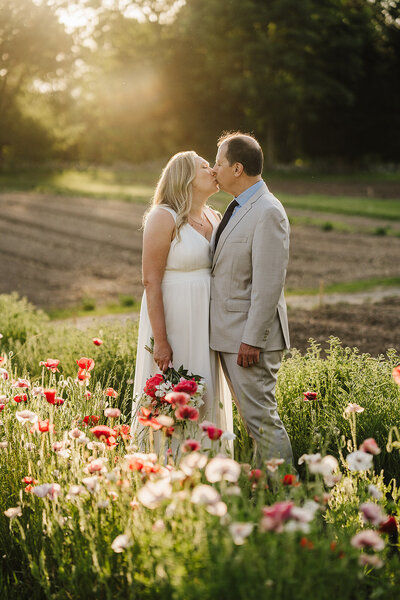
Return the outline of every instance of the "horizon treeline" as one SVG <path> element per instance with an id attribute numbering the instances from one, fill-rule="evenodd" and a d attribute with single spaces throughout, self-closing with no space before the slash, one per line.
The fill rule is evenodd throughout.
<path id="1" fill-rule="evenodd" d="M 71 3 L 65 0 L 0 0 L 0 167 L 10 168 L 24 161 L 43 163 L 53 160 L 101 164 L 147 162 L 189 148 L 212 158 L 216 139 L 223 130 L 253 131 L 265 149 L 267 164 L 307 162 L 352 166 L 400 161 L 400 0 L 185 0 L 82 0 L 72 3 L 82 10 L 87 19 L 72 30 L 60 22 Z"/>

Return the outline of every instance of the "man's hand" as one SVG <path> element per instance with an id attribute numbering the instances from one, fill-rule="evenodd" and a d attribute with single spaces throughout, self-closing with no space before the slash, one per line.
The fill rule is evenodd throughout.
<path id="1" fill-rule="evenodd" d="M 246 368 L 251 366 L 259 362 L 260 348 L 248 345 L 242 342 L 240 346 L 237 360 L 237 364 L 242 367 Z"/>

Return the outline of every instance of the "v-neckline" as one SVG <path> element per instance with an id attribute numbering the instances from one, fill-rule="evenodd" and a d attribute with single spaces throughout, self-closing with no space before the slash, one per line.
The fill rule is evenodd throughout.
<path id="1" fill-rule="evenodd" d="M 187 221 L 187 225 L 200 236 L 201 236 L 210 246 L 213 235 L 215 229 L 207 215 L 205 211 L 204 210 L 205 217 L 211 226 L 212 227 L 212 231 L 211 235 L 210 240 L 203 235 L 198 231 L 188 222 Z"/>

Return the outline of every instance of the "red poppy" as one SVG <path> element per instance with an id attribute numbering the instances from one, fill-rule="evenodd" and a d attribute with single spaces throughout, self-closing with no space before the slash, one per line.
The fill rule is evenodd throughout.
<path id="1" fill-rule="evenodd" d="M 283 485 L 288 486 L 297 486 L 301 484 L 297 481 L 297 477 L 295 475 L 291 474 L 286 474 L 282 480 Z"/>
<path id="2" fill-rule="evenodd" d="M 107 439 L 111 436 L 115 439 L 117 433 L 114 429 L 109 427 L 105 425 L 100 425 L 93 427 L 90 431 L 99 439 L 103 437 Z"/>
<path id="3" fill-rule="evenodd" d="M 39 365 L 42 366 L 46 367 L 47 369 L 53 373 L 58 372 L 59 372 L 58 366 L 60 362 L 60 361 L 56 359 L 48 358 L 46 362 L 42 361 L 40 361 Z"/>
<path id="4" fill-rule="evenodd" d="M 153 398 L 157 397 L 155 395 L 157 390 L 157 386 L 159 386 L 164 380 L 163 375 L 161 374 L 157 374 L 147 380 L 144 389 L 144 393 L 149 396 Z"/>
<path id="5" fill-rule="evenodd" d="M 43 393 L 46 398 L 47 402 L 51 404 L 55 404 L 57 390 L 53 389 L 46 389 L 42 391 L 44 392 Z"/>
<path id="6" fill-rule="evenodd" d="M 313 549 L 314 548 L 314 544 L 309 540 L 305 537 L 302 537 L 300 541 L 300 543 L 301 547 L 309 549 Z"/>
<path id="7" fill-rule="evenodd" d="M 200 450 L 201 446 L 199 442 L 197 440 L 193 439 L 187 439 L 182 443 L 181 448 L 183 452 L 193 451 L 197 451 Z"/>
<path id="8" fill-rule="evenodd" d="M 26 394 L 22 394 L 14 396 L 14 401 L 18 403 L 23 402 L 21 401 L 27 402 L 28 398 Z"/>
<path id="9" fill-rule="evenodd" d="M 196 421 L 198 419 L 199 415 L 199 411 L 195 408 L 187 405 L 182 405 L 184 406 L 179 406 L 175 413 L 176 418 L 181 420 L 186 419 L 188 419 L 192 421 Z"/>
<path id="10" fill-rule="evenodd" d="M 138 421 L 143 425 L 152 427 L 155 431 L 160 430 L 163 426 L 154 417 L 154 415 L 151 410 L 145 407 L 141 407 L 140 412 L 138 417 Z"/>
<path id="11" fill-rule="evenodd" d="M 5 405 L 4 403 L 0 403 L 0 412 L 4 410 L 5 406 Z"/>
<path id="12" fill-rule="evenodd" d="M 0 355 L 0 365 L 4 364 L 6 362 L 6 358 L 4 356 Z"/>
<path id="13" fill-rule="evenodd" d="M 100 419 L 100 417 L 95 415 L 91 415 L 89 416 L 85 416 L 83 419 L 83 423 L 88 426 L 89 425 L 95 425 Z"/>
<path id="14" fill-rule="evenodd" d="M 84 369 L 80 369 L 79 368 L 77 377 L 79 381 L 85 381 L 90 379 L 90 373 Z"/>
<path id="15" fill-rule="evenodd" d="M 179 383 L 172 388 L 176 392 L 184 392 L 190 395 L 191 396 L 195 394 L 197 390 L 198 387 L 196 381 L 193 379 L 189 380 L 183 379 L 181 379 Z"/>
<path id="16" fill-rule="evenodd" d="M 397 532 L 398 530 L 397 522 L 395 517 L 393 516 L 389 516 L 385 521 L 381 522 L 379 527 L 379 531 L 384 533 L 393 534 Z"/>
<path id="17" fill-rule="evenodd" d="M 393 369 L 392 374 L 394 380 L 400 387 L 400 365 L 399 365 Z"/>
<path id="18" fill-rule="evenodd" d="M 30 433 L 33 433 L 37 431 L 42 432 L 54 432 L 55 428 L 54 424 L 50 424 L 49 419 L 47 419 L 42 421 L 40 420 L 37 421 L 30 430 Z"/>
<path id="19" fill-rule="evenodd" d="M 135 457 L 129 461 L 128 468 L 133 471 L 140 471 L 143 469 L 144 463 L 144 459 L 137 457 Z"/>
<path id="20" fill-rule="evenodd" d="M 115 398 L 119 395 L 118 394 L 112 387 L 109 387 L 105 390 L 105 394 L 106 396 Z"/>
<path id="21" fill-rule="evenodd" d="M 128 425 L 121 425 L 113 427 L 115 430 L 120 437 L 125 440 L 131 439 L 130 430 L 130 426 Z"/>
<path id="22" fill-rule="evenodd" d="M 309 391 L 305 392 L 304 391 L 303 397 L 304 395 L 304 401 L 313 401 L 317 400 L 317 392 Z"/>
<path id="23" fill-rule="evenodd" d="M 254 469 L 250 471 L 249 475 L 249 479 L 250 481 L 255 483 L 259 481 L 263 478 L 264 474 L 264 472 L 260 469 Z"/>
<path id="24" fill-rule="evenodd" d="M 99 338 L 93 338 L 93 340 L 92 340 L 94 345 L 99 346 L 103 344 L 103 341 Z"/>
<path id="25" fill-rule="evenodd" d="M 223 430 L 213 425 L 209 425 L 206 430 L 207 436 L 208 436 L 210 440 L 214 441 L 218 440 L 221 436 L 223 432 Z"/>
<path id="26" fill-rule="evenodd" d="M 79 369 L 90 371 L 94 368 L 95 364 L 94 360 L 90 358 L 83 357 L 76 361 L 78 365 Z"/>
<path id="27" fill-rule="evenodd" d="M 23 483 L 28 484 L 33 484 L 35 485 L 39 482 L 32 477 L 30 476 L 25 476 L 22 480 Z"/>

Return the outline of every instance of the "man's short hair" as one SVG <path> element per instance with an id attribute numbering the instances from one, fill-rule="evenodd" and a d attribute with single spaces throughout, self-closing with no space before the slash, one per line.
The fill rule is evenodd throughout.
<path id="1" fill-rule="evenodd" d="M 245 174 L 249 176 L 256 176 L 261 174 L 263 169 L 263 163 L 264 159 L 262 150 L 256 138 L 251 134 L 238 131 L 236 132 L 224 132 L 220 137 L 217 144 L 219 148 L 225 142 L 227 147 L 226 156 L 230 166 L 237 162 L 242 163 Z"/>

